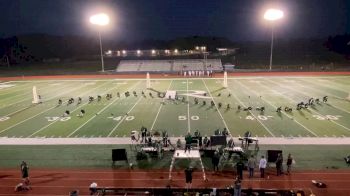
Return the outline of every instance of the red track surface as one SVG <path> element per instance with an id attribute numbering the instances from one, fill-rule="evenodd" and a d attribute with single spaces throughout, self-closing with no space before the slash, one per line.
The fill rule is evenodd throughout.
<path id="1" fill-rule="evenodd" d="M 168 171 L 160 170 L 144 171 L 146 170 L 122 170 L 118 169 L 94 170 L 76 170 L 72 169 L 68 170 L 60 169 L 30 169 L 31 183 L 33 189 L 27 192 L 19 193 L 14 192 L 15 185 L 21 182 L 19 170 L 11 169 L 9 170 L 0 170 L 0 195 L 68 195 L 69 191 L 78 189 L 81 195 L 89 195 L 88 187 L 92 182 L 96 182 L 100 187 L 165 187 L 169 184 L 168 176 Z M 279 176 L 275 176 L 274 170 L 270 169 L 267 173 L 270 179 L 263 179 L 259 178 L 259 173 L 255 174 L 255 178 L 249 179 L 246 172 L 244 173 L 243 188 L 292 189 L 303 189 L 308 195 L 312 192 L 318 196 L 350 196 L 350 170 L 302 171 L 295 172 L 291 175 Z M 193 187 L 204 188 L 224 188 L 231 184 L 235 176 L 232 172 L 207 173 L 208 182 L 204 182 L 200 171 L 195 171 L 194 176 Z M 176 171 L 172 173 L 173 179 L 170 184 L 173 187 L 185 188 L 184 171 Z M 326 183 L 328 187 L 324 189 L 317 188 L 311 182 L 311 180 L 318 180 Z"/>

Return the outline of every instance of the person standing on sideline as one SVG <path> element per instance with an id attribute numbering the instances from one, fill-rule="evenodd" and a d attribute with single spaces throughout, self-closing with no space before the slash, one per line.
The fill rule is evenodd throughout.
<path id="1" fill-rule="evenodd" d="M 188 149 L 189 154 L 190 152 L 192 141 L 192 137 L 189 131 L 188 133 L 185 137 L 186 144 L 185 149 L 185 154 Z"/>
<path id="2" fill-rule="evenodd" d="M 24 161 L 23 160 L 20 166 L 21 168 L 22 179 L 28 181 L 28 185 L 29 183 L 29 168 L 26 162 Z"/>
<path id="3" fill-rule="evenodd" d="M 264 156 L 261 156 L 261 158 L 259 162 L 259 166 L 260 172 L 261 176 L 260 174 L 261 178 L 264 178 L 265 170 L 267 162 Z"/>
<path id="4" fill-rule="evenodd" d="M 241 159 L 237 162 L 236 166 L 237 170 L 237 174 L 240 180 L 243 180 L 243 174 L 244 164 Z"/>
<path id="5" fill-rule="evenodd" d="M 191 188 L 192 184 L 192 177 L 193 169 L 190 167 L 189 167 L 185 169 L 185 175 L 186 183 L 186 187 L 187 189 Z"/>
<path id="6" fill-rule="evenodd" d="M 287 175 L 291 174 L 290 173 L 291 167 L 293 160 L 292 156 L 291 155 L 290 153 L 288 156 L 286 166 L 287 164 Z"/>
<path id="7" fill-rule="evenodd" d="M 277 176 L 281 175 L 282 173 L 282 166 L 283 160 L 282 155 L 283 154 L 279 153 L 276 161 L 276 166 Z"/>
<path id="8" fill-rule="evenodd" d="M 212 163 L 214 168 L 214 172 L 218 172 L 219 170 L 219 164 L 220 156 L 218 151 L 215 151 L 213 156 L 212 159 Z"/>
<path id="9" fill-rule="evenodd" d="M 254 175 L 254 169 L 256 165 L 256 161 L 253 155 L 252 154 L 248 161 L 249 176 L 249 178 L 252 178 Z"/>

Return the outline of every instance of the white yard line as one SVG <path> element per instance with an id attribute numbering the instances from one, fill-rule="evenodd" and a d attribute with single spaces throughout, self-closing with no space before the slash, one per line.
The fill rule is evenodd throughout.
<path id="1" fill-rule="evenodd" d="M 296 120 L 288 114 L 282 110 L 282 112 L 281 110 L 282 114 L 286 115 L 289 119 L 293 119 L 293 121 L 300 125 L 302 127 L 313 135 L 317 137 L 319 136 L 311 130 L 306 127 L 302 124 Z M 237 83 L 247 90 L 253 93 L 257 96 L 259 95 L 254 91 L 251 90 L 242 84 L 241 83 L 240 81 L 237 81 Z M 270 102 L 266 100 L 262 97 L 261 98 L 262 100 L 267 103 L 273 107 L 275 108 L 273 109 L 277 109 L 277 107 Z"/>
<path id="2" fill-rule="evenodd" d="M 340 124 L 333 120 L 330 119 L 328 120 L 335 124 L 342 127 L 347 130 L 350 131 L 350 128 L 346 127 L 345 126 Z M 304 93 L 294 89 L 287 87 L 285 87 L 291 90 L 299 93 L 309 97 L 309 96 Z M 325 116 L 315 110 L 311 108 L 310 111 L 312 111 L 312 112 L 317 114 L 325 118 L 326 118 Z M 272 83 L 276 84 L 277 86 L 281 85 L 279 84 L 278 83 L 266 78 L 266 80 L 270 81 Z M 285 97 L 288 97 L 282 94 L 279 94 Z M 290 98 L 289 99 L 294 101 L 295 103 L 296 101 Z"/>
<path id="3" fill-rule="evenodd" d="M 268 77 L 273 78 L 279 78 L 283 79 L 290 78 L 337 78 L 350 78 L 350 76 L 343 75 L 325 76 L 246 76 L 242 75 L 244 76 L 231 76 L 227 79 L 235 79 L 233 80 L 240 79 L 252 79 Z M 65 81 L 71 82 L 92 81 L 108 81 L 112 80 L 117 81 L 133 81 L 148 80 L 145 78 L 128 78 L 130 79 L 122 78 L 116 78 L 100 79 L 88 78 L 86 79 L 55 79 L 55 81 L 60 82 L 67 82 Z M 49 80 L 27 80 L 23 79 L 25 80 L 17 80 L 7 81 L 10 82 L 19 82 L 17 83 L 26 82 L 46 82 Z M 189 78 L 192 80 L 200 80 L 204 79 L 209 80 L 215 80 L 222 79 L 222 77 L 218 78 L 219 77 L 199 77 L 197 78 Z M 154 80 L 176 80 L 174 81 L 187 79 L 186 77 L 180 78 L 174 78 L 168 77 L 170 78 L 154 78 Z M 152 78 L 152 73 L 151 76 Z"/>
<path id="4" fill-rule="evenodd" d="M 162 103 L 159 108 L 155 118 L 153 122 L 150 130 L 153 130 L 155 124 L 157 120 L 159 114 L 163 105 Z M 167 92 L 169 90 L 173 81 L 172 79 L 167 89 Z"/>
<path id="5" fill-rule="evenodd" d="M 32 97 L 32 89 L 27 89 L 29 90 L 23 93 L 18 94 L 13 96 L 8 97 L 1 100 L 2 101 L 9 99 L 13 99 L 13 98 L 21 96 L 23 97 L 27 97 L 28 100 L 28 97 Z M 37 87 L 38 92 L 40 90 L 42 91 L 48 89 L 46 88 L 50 88 L 50 86 L 42 87 L 37 86 Z M 18 91 L 16 90 L 17 91 L 11 92 L 8 93 L 14 93 Z M 18 90 L 19 91 L 23 91 L 26 89 L 21 89 L 23 90 Z M 36 86 L 36 85 L 33 84 L 33 86 Z M 26 87 L 29 88 L 31 87 Z"/>
<path id="6" fill-rule="evenodd" d="M 31 137 L 45 129 L 50 126 L 56 122 L 60 120 L 59 117 L 58 119 L 41 128 L 35 132 L 28 136 L 29 137 Z M 109 83 L 104 83 L 100 85 L 91 89 L 90 89 L 81 95 L 81 96 L 84 95 L 85 95 L 107 84 L 111 84 Z M 84 104 L 80 104 L 79 107 L 78 107 L 73 110 L 72 110 L 71 114 L 72 113 L 84 106 L 90 104 L 87 102 Z M 114 87 L 113 90 L 116 88 L 118 87 Z"/>
<path id="7" fill-rule="evenodd" d="M 89 122 L 95 118 L 97 116 L 95 115 L 91 117 L 91 118 L 81 125 L 67 136 L 68 137 L 70 137 L 84 126 Z M 105 110 L 111 105 L 117 101 L 117 100 L 121 100 L 119 99 L 116 98 L 116 99 L 103 108 L 98 112 L 97 113 L 97 114 L 101 113 Z M 132 88 L 133 88 L 139 84 L 141 82 L 136 82 L 138 83 L 134 84 Z"/>
<path id="8" fill-rule="evenodd" d="M 325 91 L 314 88 L 308 87 L 310 86 L 299 85 L 299 86 L 310 89 L 314 91 L 320 92 L 324 94 L 325 95 L 329 94 Z M 347 113 L 350 113 L 350 112 L 346 110 L 341 108 L 334 105 L 332 105 L 332 107 L 337 108 L 337 109 Z M 346 98 L 342 98 L 333 94 L 329 97 L 335 97 L 341 100 L 347 101 Z M 298 81 L 297 84 L 299 84 Z M 319 84 L 318 86 L 320 86 Z"/>
<path id="9" fill-rule="evenodd" d="M 31 100 L 32 98 L 32 96 L 28 96 L 31 98 L 26 97 L 28 98 L 23 99 L 13 103 L 4 105 L 3 107 L 0 107 L 0 109 L 11 106 L 16 104 L 27 100 Z M 56 97 L 58 96 L 54 96 L 52 97 L 51 97 L 47 99 L 44 100 L 47 101 L 55 97 Z M 13 112 L 9 114 L 6 115 L 12 115 L 12 114 L 17 112 L 21 110 L 19 110 L 14 112 Z M 37 90 L 40 91 L 44 88 L 40 88 L 40 89 Z M 55 90 L 59 90 L 61 89 L 57 89 Z"/>
<path id="10" fill-rule="evenodd" d="M 110 132 L 107 137 L 110 137 L 114 131 L 115 131 L 128 115 L 124 115 L 123 117 L 118 123 Z M 128 114 L 132 111 L 137 104 L 142 100 L 140 99 L 144 99 L 143 98 L 141 95 L 140 97 L 137 101 L 127 113 Z"/>
<path id="11" fill-rule="evenodd" d="M 344 91 L 344 89 L 339 88 L 335 86 L 336 85 L 344 85 L 342 84 L 338 84 L 331 81 L 327 81 L 329 82 L 319 82 L 323 84 L 321 85 L 331 89 L 340 91 L 345 93 L 349 93 L 349 91 Z M 312 80 L 308 80 L 307 82 L 310 82 L 317 85 L 320 84 Z M 329 85 L 329 83 L 333 83 L 334 85 Z"/>
<path id="12" fill-rule="evenodd" d="M 186 97 L 187 103 L 187 112 L 188 126 L 188 132 L 190 133 L 191 132 L 190 119 L 189 104 L 189 103 L 188 88 L 189 90 L 188 85 L 189 83 L 187 78 L 186 82 L 187 80 L 186 85 L 187 83 L 187 88 L 186 92 L 187 98 Z"/>
<path id="13" fill-rule="evenodd" d="M 219 109 L 218 108 L 213 96 L 212 95 L 203 78 L 202 81 L 204 84 L 206 88 L 214 103 L 215 107 L 217 111 L 220 116 L 220 119 L 221 117 L 223 123 L 225 126 L 225 127 L 228 131 L 230 136 L 232 137 L 230 130 L 225 121 Z"/>
<path id="14" fill-rule="evenodd" d="M 56 106 L 49 108 L 48 109 L 41 112 L 31 117 L 25 119 L 7 128 L 0 131 L 0 133 L 2 133 L 14 127 L 35 117 L 52 109 L 56 108 Z M 67 92 L 64 92 L 59 94 L 53 97 L 57 97 L 63 94 L 67 94 L 68 93 L 76 90 L 82 87 L 80 86 L 76 88 L 74 88 L 72 89 Z"/>
<path id="15" fill-rule="evenodd" d="M 26 88 L 30 88 L 31 87 L 31 83 L 26 83 L 28 84 L 22 84 L 19 86 L 15 85 L 17 84 L 12 84 L 16 86 L 14 86 L 6 88 L 0 88 L 0 95 L 3 96 L 1 95 L 6 95 L 12 93 L 20 92 L 26 89 Z M 2 84 L 6 84 L 4 83 L 0 83 L 0 85 Z"/>
<path id="16" fill-rule="evenodd" d="M 260 123 L 271 136 L 275 137 L 275 135 L 267 128 L 269 127 L 265 127 L 267 126 L 263 124 L 260 119 L 255 116 L 252 111 L 249 111 L 250 114 Z M 227 89 L 235 98 L 239 103 L 245 107 L 247 106 L 237 97 L 235 93 L 233 93 L 228 87 Z"/>

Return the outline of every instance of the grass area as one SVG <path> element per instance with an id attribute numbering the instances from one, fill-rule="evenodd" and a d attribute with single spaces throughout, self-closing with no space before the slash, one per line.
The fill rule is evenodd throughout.
<path id="1" fill-rule="evenodd" d="M 350 104 L 347 98 L 350 92 L 350 76 L 328 76 L 326 77 L 244 77 L 228 78 L 228 88 L 222 88 L 222 79 L 174 79 L 152 80 L 152 89 L 146 89 L 145 80 L 52 80 L 30 81 L 13 81 L 5 83 L 0 83 L 0 137 L 56 137 L 112 137 L 129 136 L 131 130 L 139 130 L 142 125 L 150 130 L 157 131 L 167 130 L 170 136 L 183 136 L 189 131 L 199 130 L 202 135 L 210 135 L 217 129 L 227 128 L 233 136 L 242 136 L 247 130 L 260 137 L 327 137 L 350 136 Z M 296 104 L 302 101 L 306 102 L 311 98 L 321 98 L 321 103 L 299 111 L 295 110 Z M 159 98 L 156 92 L 165 92 L 169 90 L 176 90 L 180 100 L 170 100 Z M 36 86 L 42 98 L 43 104 L 32 105 L 32 86 Z M 278 106 L 294 108 L 292 112 L 275 112 Z M 243 108 L 250 107 L 254 108 L 250 111 L 237 110 L 238 104 Z M 107 93 L 113 93 L 113 98 L 109 100 L 105 99 Z M 74 97 L 75 103 L 67 105 L 67 100 Z M 95 101 L 88 103 L 88 96 L 95 96 Z M 328 96 L 328 103 L 322 103 L 322 96 Z M 255 108 L 265 106 L 265 112 L 257 111 Z M 82 109 L 86 112 L 84 117 L 77 117 Z M 82 97 L 82 103 L 77 104 L 77 97 Z M 131 92 L 129 98 L 124 95 L 125 91 Z M 58 99 L 63 99 L 63 104 L 58 106 Z M 70 115 L 63 116 L 66 110 L 70 110 Z M 101 102 L 96 100 L 98 95 L 102 96 Z M 194 103 L 195 97 L 199 100 L 198 104 Z M 215 106 L 209 104 L 214 100 Z M 137 96 L 132 95 L 134 90 Z M 145 95 L 140 94 L 143 90 Z M 120 97 L 116 96 L 119 91 Z M 229 103 L 230 109 L 226 108 Z"/>
<path id="2" fill-rule="evenodd" d="M 149 158 L 145 160 L 137 161 L 135 151 L 131 150 L 129 145 L 84 145 L 34 146 L 0 146 L 0 168 L 16 168 L 22 160 L 27 161 L 31 168 L 112 168 L 111 154 L 111 150 L 115 148 L 126 148 L 129 160 L 136 168 L 147 169 L 168 169 L 170 164 L 173 153 L 169 152 L 165 152 L 163 159 Z M 285 158 L 290 152 L 297 163 L 292 166 L 296 170 L 331 169 L 340 169 L 349 168 L 345 163 L 343 157 L 349 153 L 349 146 L 344 146 L 336 145 L 332 146 L 308 145 L 261 145 L 257 156 L 259 159 L 261 155 L 265 155 L 267 149 L 276 150 L 282 150 Z M 190 164 L 197 166 L 189 160 L 182 160 L 175 163 L 175 169 L 181 169 Z M 203 156 L 202 159 L 206 170 L 212 170 L 211 158 Z M 116 165 L 117 168 L 128 168 L 127 162 L 118 162 Z M 234 162 L 233 158 L 225 164 L 225 169 L 231 169 Z"/>

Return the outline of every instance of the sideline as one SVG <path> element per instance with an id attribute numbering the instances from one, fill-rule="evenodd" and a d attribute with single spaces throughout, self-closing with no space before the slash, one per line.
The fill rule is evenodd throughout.
<path id="1" fill-rule="evenodd" d="M 111 138 L 113 137 L 95 138 L 46 138 L 42 137 L 32 138 L 16 138 L 0 137 L 0 145 L 104 145 L 102 144 L 108 145 L 123 144 L 125 145 L 134 144 L 136 143 L 132 142 L 130 137 L 119 137 Z M 262 137 L 258 140 L 260 145 L 350 145 L 350 137 L 333 137 L 335 138 L 327 137 Z M 184 140 L 184 137 L 171 137 L 170 139 L 172 143 L 176 143 L 178 139 Z M 235 144 L 241 144 L 237 137 L 233 137 Z"/>

